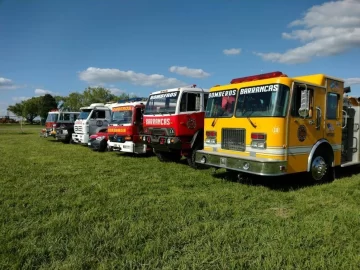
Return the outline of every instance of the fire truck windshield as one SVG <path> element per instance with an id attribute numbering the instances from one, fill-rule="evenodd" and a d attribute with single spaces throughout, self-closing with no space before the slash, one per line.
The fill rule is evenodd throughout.
<path id="1" fill-rule="evenodd" d="M 78 119 L 83 120 L 88 118 L 89 114 L 91 111 L 91 109 L 85 109 L 81 111 L 79 116 Z"/>
<path id="2" fill-rule="evenodd" d="M 173 91 L 175 92 L 170 92 L 158 94 L 150 95 L 145 108 L 144 115 L 161 114 L 174 114 L 176 110 L 177 101 L 179 96 L 179 91 Z"/>
<path id="3" fill-rule="evenodd" d="M 127 124 L 132 123 L 132 110 L 126 110 L 122 111 L 114 111 L 112 114 L 111 123 L 116 124 Z"/>
<path id="4" fill-rule="evenodd" d="M 219 118 L 227 117 L 231 117 L 233 116 L 236 99 L 237 90 L 235 89 L 228 89 L 230 90 L 226 90 L 210 92 L 209 95 L 207 104 L 206 109 L 205 117 L 209 118 L 216 117 L 221 117 Z"/>
<path id="5" fill-rule="evenodd" d="M 285 117 L 286 115 L 289 98 L 289 87 L 285 85 L 277 84 L 272 84 L 268 85 L 252 87 L 248 87 L 239 89 L 239 93 L 237 102 L 236 106 L 235 117 Z"/>
<path id="6" fill-rule="evenodd" d="M 58 114 L 57 113 L 55 114 L 53 113 L 49 113 L 47 117 L 46 122 L 56 122 L 58 118 Z"/>

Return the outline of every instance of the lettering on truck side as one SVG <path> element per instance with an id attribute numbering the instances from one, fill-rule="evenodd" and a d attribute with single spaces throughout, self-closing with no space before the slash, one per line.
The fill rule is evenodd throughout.
<path id="1" fill-rule="evenodd" d="M 277 84 L 274 84 L 270 85 L 265 85 L 254 87 L 244 88 L 240 89 L 240 95 L 247 94 L 259 93 L 264 92 L 274 92 L 278 91 L 279 87 L 279 85 Z"/>
<path id="2" fill-rule="evenodd" d="M 170 118 L 164 118 L 160 119 L 156 118 L 153 118 L 149 119 L 144 120 L 146 121 L 146 125 L 170 125 Z"/>
<path id="3" fill-rule="evenodd" d="M 162 94 L 158 94 L 151 96 L 150 95 L 150 100 L 154 99 L 158 99 L 172 97 L 176 97 L 178 93 L 176 92 L 169 92 L 171 93 Z"/>
<path id="4" fill-rule="evenodd" d="M 234 89 L 232 90 L 221 91 L 213 92 L 209 93 L 209 98 L 213 98 L 218 97 L 236 96 L 236 91 L 238 90 Z"/>
<path id="5" fill-rule="evenodd" d="M 122 128 L 119 129 L 115 128 L 108 128 L 108 132 L 126 132 L 126 129 Z"/>

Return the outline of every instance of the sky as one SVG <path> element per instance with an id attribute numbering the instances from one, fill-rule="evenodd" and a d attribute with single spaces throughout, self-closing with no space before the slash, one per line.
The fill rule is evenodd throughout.
<path id="1" fill-rule="evenodd" d="M 193 84 L 206 89 L 218 84 L 227 84 L 234 78 L 281 70 L 290 77 L 319 73 L 341 78 L 352 88 L 352 94 L 360 97 L 360 0 L 323 1 L 313 0 L 274 1 L 256 0 L 249 1 L 233 0 L 87 0 L 0 0 L 0 116 L 5 115 L 8 106 L 34 96 L 39 96 L 48 93 L 55 95 L 67 95 L 72 92 L 82 92 L 87 86 L 104 86 L 115 94 L 130 93 L 146 97 L 153 91 Z"/>

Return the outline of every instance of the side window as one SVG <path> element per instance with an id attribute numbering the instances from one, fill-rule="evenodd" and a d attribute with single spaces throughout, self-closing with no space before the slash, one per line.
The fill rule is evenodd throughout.
<path id="1" fill-rule="evenodd" d="M 136 120 L 135 120 L 137 124 L 141 124 L 142 123 L 142 119 L 141 108 L 136 108 Z"/>
<path id="2" fill-rule="evenodd" d="M 203 110 L 205 111 L 207 104 L 209 94 L 208 93 L 204 93 L 204 101 L 203 108 L 204 106 Z"/>
<path id="3" fill-rule="evenodd" d="M 300 117 L 299 112 L 299 110 L 301 106 L 301 91 L 305 89 L 306 88 L 302 85 L 298 86 L 300 85 L 294 87 L 293 97 L 292 102 L 291 112 L 291 116 L 296 117 Z M 314 90 L 311 88 L 307 88 L 308 91 L 309 89 L 309 116 L 306 118 L 311 118 L 314 110 Z"/>
<path id="4" fill-rule="evenodd" d="M 338 115 L 338 111 L 339 95 L 335 93 L 329 93 L 327 94 L 326 113 L 326 118 L 329 119 L 337 119 Z"/>
<path id="5" fill-rule="evenodd" d="M 200 109 L 200 93 L 183 93 L 181 100 L 180 107 L 180 112 L 195 111 L 199 111 Z"/>
<path id="6" fill-rule="evenodd" d="M 70 114 L 66 113 L 63 115 L 64 119 L 62 120 L 66 121 L 69 121 L 70 119 Z"/>
<path id="7" fill-rule="evenodd" d="M 95 110 L 97 111 L 93 111 L 91 118 L 95 119 L 99 118 L 101 119 L 105 119 L 105 111 L 101 110 Z"/>

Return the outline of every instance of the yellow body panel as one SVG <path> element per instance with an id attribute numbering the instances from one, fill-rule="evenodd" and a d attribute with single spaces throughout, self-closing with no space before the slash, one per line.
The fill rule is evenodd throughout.
<path id="1" fill-rule="evenodd" d="M 204 142 L 207 137 L 206 132 L 216 131 L 216 144 L 207 143 L 205 142 L 203 150 L 210 154 L 243 158 L 249 158 L 270 161 L 287 161 L 285 173 L 290 173 L 303 172 L 308 170 L 309 162 L 309 156 L 315 144 L 321 140 L 326 140 L 333 147 L 334 155 L 334 165 L 341 165 L 342 119 L 342 114 L 344 82 L 340 79 L 329 77 L 323 74 L 310 75 L 290 78 L 288 77 L 279 77 L 226 85 L 216 86 L 210 89 L 210 93 L 217 91 L 250 87 L 271 84 L 280 84 L 288 86 L 290 89 L 289 103 L 286 117 L 255 117 L 249 116 L 250 120 L 246 117 L 216 118 L 205 118 L 204 125 Z M 306 118 L 291 115 L 290 110 L 293 94 L 293 88 L 294 84 L 306 84 L 307 89 L 312 91 L 309 116 Z M 241 151 L 227 150 L 222 148 L 222 128 L 242 128 L 246 129 L 246 151 Z M 334 93 L 339 95 L 338 104 L 338 111 L 335 119 L 327 119 L 326 115 L 327 107 L 327 97 L 328 93 Z M 266 149 L 253 149 L 250 144 L 252 140 L 251 133 L 266 133 Z M 322 113 L 319 121 L 319 113 Z"/>

